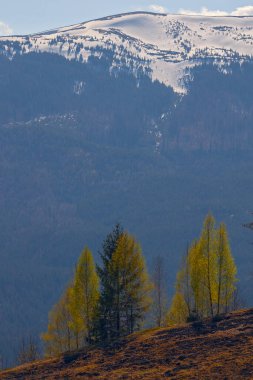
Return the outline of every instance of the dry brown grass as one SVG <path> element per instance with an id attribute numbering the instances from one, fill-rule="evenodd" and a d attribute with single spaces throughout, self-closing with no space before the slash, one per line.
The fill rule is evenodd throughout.
<path id="1" fill-rule="evenodd" d="M 220 379 L 224 380 L 253 379 L 253 310 L 236 312 L 226 316 L 219 322 L 205 321 L 202 326 L 195 326 L 191 324 L 181 327 L 171 329 L 167 328 L 147 331 L 130 337 L 116 346 L 105 349 L 96 349 L 66 354 L 51 360 L 46 360 L 23 366 L 4 372 L 0 375 L 0 379 L 58 379 L 96 379 L 101 380 L 132 379 L 159 380 L 164 378 L 179 379 Z"/>

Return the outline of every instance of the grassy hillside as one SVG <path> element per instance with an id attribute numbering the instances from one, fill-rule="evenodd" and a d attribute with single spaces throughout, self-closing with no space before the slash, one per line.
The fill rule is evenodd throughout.
<path id="1" fill-rule="evenodd" d="M 185 379 L 253 379 L 253 309 L 233 313 L 216 322 L 207 320 L 202 323 L 196 323 L 173 329 L 165 328 L 142 332 L 131 336 L 121 343 L 106 349 L 93 349 L 87 352 L 85 350 L 73 353 L 68 353 L 52 360 L 45 360 L 4 372 L 0 375 L 0 379 L 108 379 L 160 379 L 164 378 Z"/>

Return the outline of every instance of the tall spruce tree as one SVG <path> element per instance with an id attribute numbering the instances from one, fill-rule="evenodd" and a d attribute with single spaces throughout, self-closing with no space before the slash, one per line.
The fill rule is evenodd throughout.
<path id="1" fill-rule="evenodd" d="M 110 273 L 110 269 L 112 257 L 117 248 L 119 240 L 123 232 L 122 226 L 118 223 L 110 233 L 106 237 L 103 243 L 102 250 L 100 254 L 101 261 L 101 265 L 97 267 L 98 274 L 100 279 L 100 288 L 101 286 L 99 305 L 99 318 L 97 322 L 97 338 L 99 341 L 106 342 L 110 341 L 113 337 L 112 336 L 112 314 L 114 298 L 113 289 L 112 279 Z"/>

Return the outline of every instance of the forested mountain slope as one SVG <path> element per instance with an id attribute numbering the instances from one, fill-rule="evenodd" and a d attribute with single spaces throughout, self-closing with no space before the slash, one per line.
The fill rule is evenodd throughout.
<path id="1" fill-rule="evenodd" d="M 211 209 L 219 220 L 225 221 L 229 229 L 232 247 L 239 270 L 240 286 L 245 299 L 251 301 L 252 265 L 252 235 L 241 226 L 250 219 L 253 181 L 252 176 L 253 68 L 250 56 L 251 18 L 236 19 L 237 29 L 233 32 L 215 29 L 209 36 L 218 34 L 230 52 L 232 40 L 237 53 L 222 66 L 217 64 L 216 56 L 201 59 L 202 65 L 193 65 L 183 78 L 183 94 L 171 83 L 161 80 L 156 82 L 148 64 L 136 69 L 127 60 L 123 70 L 112 70 L 115 57 L 106 49 L 87 56 L 87 61 L 83 62 L 71 55 L 42 53 L 32 44 L 37 37 L 38 44 L 55 34 L 69 38 L 69 32 L 58 31 L 26 37 L 25 50 L 19 48 L 25 37 L 1 38 L 0 75 L 0 312 L 1 316 L 0 339 L 0 355 L 14 358 L 21 336 L 38 335 L 46 328 L 47 313 L 58 298 L 71 274 L 78 256 L 85 245 L 89 245 L 96 257 L 103 238 L 117 221 L 121 221 L 123 226 L 139 238 L 150 268 L 154 257 L 160 254 L 165 257 L 169 293 L 173 293 L 173 284 L 180 259 L 187 245 L 197 234 L 204 215 Z M 164 16 L 145 15 L 161 25 Z M 119 17 L 129 32 L 127 22 L 136 16 Z M 137 23 L 135 33 L 146 30 L 145 23 Z M 219 21 L 230 25 L 230 19 L 215 19 L 214 28 Z M 94 33 L 80 25 L 79 33 Z M 108 35 L 104 30 L 95 32 L 106 39 Z M 61 46 L 60 36 L 51 49 Z M 209 18 L 203 27 L 211 30 Z M 116 19 L 100 21 L 106 25 Z M 156 54 L 154 62 L 162 63 Z M 173 72 L 166 66 L 165 73 Z"/>

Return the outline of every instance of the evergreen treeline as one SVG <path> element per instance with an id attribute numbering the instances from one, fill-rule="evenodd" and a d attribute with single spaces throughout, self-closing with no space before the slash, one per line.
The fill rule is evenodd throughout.
<path id="1" fill-rule="evenodd" d="M 225 223 L 216 228 L 213 216 L 209 214 L 205 220 L 200 238 L 192 244 L 184 258 L 182 267 L 177 276 L 176 289 L 169 311 L 166 310 L 167 303 L 162 259 L 158 257 L 155 261 L 152 282 L 147 272 L 144 258 L 140 246 L 133 236 L 123 230 L 120 225 L 116 225 L 112 232 L 105 238 L 100 255 L 101 264 L 96 267 L 91 251 L 86 247 L 82 253 L 76 266 L 74 276 L 58 303 L 54 306 L 49 315 L 48 331 L 42 335 L 44 342 L 47 356 L 52 356 L 62 352 L 76 349 L 96 343 L 108 344 L 139 330 L 147 315 L 152 318 L 156 326 L 173 325 L 192 321 L 206 317 L 214 317 L 233 309 L 236 287 L 236 267 L 231 253 Z"/>

